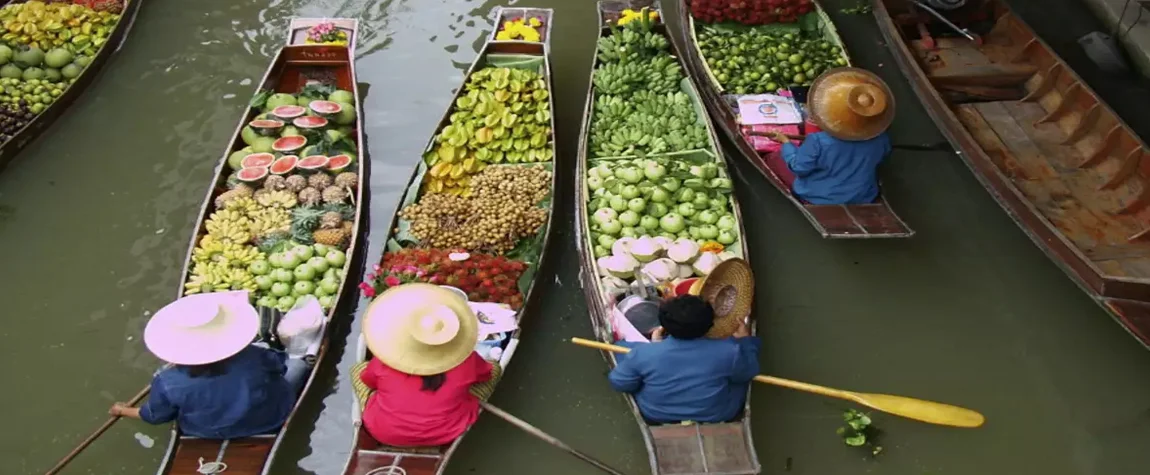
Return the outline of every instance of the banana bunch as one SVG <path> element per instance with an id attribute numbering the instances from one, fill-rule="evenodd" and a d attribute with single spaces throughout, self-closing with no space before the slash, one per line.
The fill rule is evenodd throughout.
<path id="1" fill-rule="evenodd" d="M 670 55 L 660 55 L 648 61 L 627 63 L 603 63 L 594 72 L 593 79 L 596 95 L 619 95 L 626 96 L 639 91 L 649 91 L 657 93 L 675 92 L 680 90 L 679 85 L 684 76 L 680 65 Z"/>
<path id="2" fill-rule="evenodd" d="M 668 41 L 662 34 L 651 31 L 649 27 L 645 28 L 641 22 L 629 22 L 620 30 L 616 30 L 612 35 L 600 38 L 597 43 L 598 59 L 604 63 L 619 62 L 634 62 L 646 60 L 668 49 Z"/>
<path id="3" fill-rule="evenodd" d="M 251 273 L 244 268 L 239 268 L 216 262 L 195 263 L 188 281 L 184 285 L 186 295 L 232 290 L 243 290 L 254 291 L 258 288 Z"/>
<path id="4" fill-rule="evenodd" d="M 208 235 L 219 241 L 227 241 L 238 244 L 248 243 L 252 238 L 250 231 L 250 222 L 245 213 L 234 209 L 231 210 L 226 209 L 219 210 L 211 214 L 205 225 Z"/>
<path id="5" fill-rule="evenodd" d="M 285 210 L 295 207 L 297 204 L 296 194 L 282 190 L 272 191 L 272 192 L 259 195 L 256 199 L 257 203 L 264 207 L 280 208 Z"/>
<path id="6" fill-rule="evenodd" d="M 206 235 L 201 239 L 199 244 L 193 251 L 192 259 L 195 264 L 213 262 L 231 265 L 232 263 L 246 265 L 257 259 L 262 258 L 261 253 L 254 247 L 227 241 L 219 241 L 211 235 Z"/>
<path id="7" fill-rule="evenodd" d="M 618 96 L 603 96 L 596 99 L 591 129 L 590 146 L 595 158 L 658 154 L 705 148 L 710 142 L 705 126 L 699 123 L 697 115 L 689 96 L 681 92 L 660 94 L 649 91 L 641 91 L 626 99 Z"/>
<path id="8" fill-rule="evenodd" d="M 246 216 L 262 207 L 250 196 L 237 195 L 239 196 L 223 202 L 223 210 L 236 211 Z"/>
<path id="9" fill-rule="evenodd" d="M 291 218 L 290 213 L 287 209 L 278 207 L 263 207 L 247 214 L 247 216 L 250 220 L 249 232 L 258 238 L 265 236 L 271 233 L 290 230 L 291 224 Z M 272 193 L 282 193 L 278 191 Z"/>

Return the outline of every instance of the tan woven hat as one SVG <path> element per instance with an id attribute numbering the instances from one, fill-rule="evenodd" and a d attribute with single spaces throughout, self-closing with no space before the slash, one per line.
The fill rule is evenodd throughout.
<path id="1" fill-rule="evenodd" d="M 887 129 L 894 120 L 895 104 L 889 87 L 876 75 L 864 69 L 845 67 L 831 69 L 821 74 L 810 87 L 807 98 L 807 110 L 815 124 L 830 135 L 841 140 L 856 141 L 868 140 L 877 136 Z"/>
<path id="2" fill-rule="evenodd" d="M 753 272 L 748 262 L 740 258 L 731 258 L 720 263 L 709 275 L 693 284 L 688 294 L 699 296 L 711 304 L 715 312 L 714 323 L 706 336 L 710 338 L 726 338 L 732 336 L 741 324 L 751 314 L 754 292 L 754 281 Z"/>
<path id="3" fill-rule="evenodd" d="M 465 299 L 453 291 L 433 284 L 411 283 L 390 288 L 374 300 L 367 309 L 363 330 L 367 345 L 373 355 L 389 367 L 408 374 L 423 376 L 443 373 L 462 363 L 474 350 L 478 337 L 478 320 Z"/>

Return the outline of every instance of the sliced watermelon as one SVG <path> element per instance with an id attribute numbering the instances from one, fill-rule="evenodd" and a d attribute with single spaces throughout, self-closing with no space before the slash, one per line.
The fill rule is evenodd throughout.
<path id="1" fill-rule="evenodd" d="M 323 169 L 328 165 L 329 161 L 328 157 L 321 155 L 312 155 L 300 160 L 297 165 L 298 169 L 313 171 Z"/>
<path id="2" fill-rule="evenodd" d="M 253 183 L 261 181 L 268 176 L 269 171 L 268 167 L 251 167 L 249 168 L 244 168 L 237 172 L 236 177 L 239 181 L 247 183 Z"/>
<path id="3" fill-rule="evenodd" d="M 272 149 L 278 152 L 288 154 L 296 152 L 304 147 L 307 143 L 307 138 L 303 136 L 287 136 L 275 140 L 272 145 Z"/>
<path id="4" fill-rule="evenodd" d="M 328 125 L 328 120 L 322 117 L 312 116 L 302 116 L 304 117 L 299 117 L 293 120 L 293 125 L 298 128 L 303 129 L 316 129 L 324 127 Z"/>
<path id="5" fill-rule="evenodd" d="M 241 162 L 241 168 L 267 167 L 270 166 L 275 159 L 274 155 L 270 153 L 253 153 L 244 157 Z"/>
<path id="6" fill-rule="evenodd" d="M 342 108 L 338 103 L 330 101 L 317 100 L 309 103 L 308 107 L 315 113 L 321 116 L 330 117 L 328 116 L 333 116 L 341 112 Z"/>
<path id="7" fill-rule="evenodd" d="M 330 172 L 337 173 L 344 171 L 349 168 L 353 161 L 352 157 L 346 154 L 343 154 L 329 157 L 327 167 Z"/>
<path id="8" fill-rule="evenodd" d="M 270 169 L 270 173 L 277 175 L 285 175 L 294 171 L 299 160 L 298 156 L 292 155 L 286 155 L 272 162 Z"/>
<path id="9" fill-rule="evenodd" d="M 254 131 L 263 136 L 269 136 L 276 135 L 285 126 L 284 122 L 277 120 L 254 120 L 248 124 Z"/>
<path id="10" fill-rule="evenodd" d="M 270 115 L 285 121 L 290 121 L 293 119 L 304 115 L 307 111 L 304 107 L 291 105 L 275 107 L 271 112 Z"/>

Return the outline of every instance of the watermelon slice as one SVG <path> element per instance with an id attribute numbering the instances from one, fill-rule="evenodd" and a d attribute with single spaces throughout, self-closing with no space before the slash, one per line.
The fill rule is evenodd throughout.
<path id="1" fill-rule="evenodd" d="M 293 125 L 298 128 L 308 130 L 318 129 L 328 125 L 328 120 L 322 117 L 312 116 L 302 116 L 304 117 L 299 117 L 293 120 Z"/>
<path id="2" fill-rule="evenodd" d="M 294 171 L 299 160 L 298 156 L 292 155 L 285 155 L 272 163 L 269 169 L 270 173 L 277 175 L 285 175 Z"/>
<path id="3" fill-rule="evenodd" d="M 300 160 L 297 165 L 297 168 L 302 170 L 313 171 L 324 169 L 328 165 L 329 161 L 328 157 L 321 155 L 312 155 Z"/>
<path id="4" fill-rule="evenodd" d="M 352 157 L 346 154 L 343 154 L 329 157 L 327 167 L 330 172 L 335 173 L 342 172 L 349 168 L 353 161 Z"/>
<path id="5" fill-rule="evenodd" d="M 287 136 L 275 140 L 272 145 L 272 149 L 281 153 L 288 154 L 296 152 L 303 148 L 307 143 L 307 138 L 302 136 Z"/>
<path id="6" fill-rule="evenodd" d="M 290 105 L 275 107 L 271 112 L 270 115 L 284 121 L 290 121 L 295 118 L 302 116 L 306 113 L 305 107 Z"/>
<path id="7" fill-rule="evenodd" d="M 337 102 L 317 100 L 309 103 L 308 107 L 315 113 L 321 116 L 330 117 L 340 113 L 342 111 L 342 107 Z"/>
<path id="8" fill-rule="evenodd" d="M 254 120 L 248 125 L 261 136 L 272 136 L 277 134 L 285 126 L 284 122 L 277 120 Z"/>
<path id="9" fill-rule="evenodd" d="M 246 168 L 265 167 L 270 166 L 275 159 L 274 155 L 270 153 L 254 153 L 245 156 L 241 162 L 241 168 Z"/>
<path id="10" fill-rule="evenodd" d="M 268 176 L 269 171 L 268 167 L 252 167 L 250 168 L 244 168 L 237 172 L 236 177 L 239 181 L 247 183 L 255 183 L 261 181 Z"/>

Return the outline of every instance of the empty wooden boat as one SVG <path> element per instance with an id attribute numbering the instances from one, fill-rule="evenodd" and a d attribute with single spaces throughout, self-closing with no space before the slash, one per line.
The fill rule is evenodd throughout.
<path id="1" fill-rule="evenodd" d="M 45 132 L 57 119 L 63 115 L 71 104 L 75 102 L 94 81 L 104 67 L 125 42 L 141 7 L 145 0 L 123 0 L 123 10 L 103 45 L 89 51 L 90 62 L 69 86 L 44 110 L 26 122 L 24 126 L 10 134 L 10 138 L 0 141 L 0 171 L 12 161 L 21 150 Z M 20 0 L 3 2 L 6 6 L 25 2 Z"/>
<path id="2" fill-rule="evenodd" d="M 899 65 L 932 118 L 987 190 L 1042 250 L 1143 344 L 1150 346 L 1150 214 L 1150 161 L 1145 144 L 1060 57 L 1000 0 L 972 0 L 961 10 L 941 13 L 966 32 L 961 34 L 921 7 L 904 0 L 875 1 L 875 17 Z"/>
<path id="3" fill-rule="evenodd" d="M 699 45 L 699 32 L 702 27 L 693 16 L 687 0 L 678 0 L 679 21 L 682 26 L 682 40 L 686 46 L 682 57 L 699 88 L 702 100 L 715 123 L 735 145 L 739 156 L 750 163 L 805 216 L 814 228 L 825 238 L 910 238 L 914 233 L 894 211 L 881 192 L 876 202 L 867 204 L 837 205 L 818 205 L 807 203 L 797 198 L 764 158 L 767 153 L 758 151 L 751 141 L 752 137 L 744 133 L 740 122 L 735 91 L 723 89 L 709 65 Z M 821 38 L 840 49 L 846 66 L 850 64 L 849 56 L 830 19 L 817 2 L 812 2 L 814 10 L 798 23 L 788 26 L 773 24 L 769 26 L 778 30 Z"/>
<path id="4" fill-rule="evenodd" d="M 301 191 L 297 201 L 294 188 L 273 187 L 272 175 L 279 176 L 281 183 L 304 174 L 296 174 L 295 161 L 286 153 L 247 153 L 245 145 L 253 136 L 245 129 L 257 121 L 286 130 L 285 121 L 309 127 L 316 135 L 302 135 L 313 153 L 294 152 L 314 165 L 307 169 L 308 178 L 323 176 L 329 185 L 322 190 L 324 205 L 342 209 L 338 231 L 333 227 L 325 238 L 315 235 L 321 228 L 301 226 L 299 233 L 275 235 L 282 228 L 272 228 L 257 241 L 262 252 L 266 245 L 278 250 L 304 239 L 299 234 L 311 234 L 320 245 L 334 234 L 342 241 L 329 247 L 341 250 L 329 264 L 339 288 L 333 293 L 316 294 L 326 310 L 322 341 L 314 355 L 315 364 L 290 415 L 278 433 L 231 440 L 210 440 L 180 434 L 179 426 L 173 427 L 172 438 L 157 473 L 179 475 L 214 473 L 265 475 L 271 473 L 274 460 L 284 436 L 293 426 L 301 403 L 327 353 L 329 330 L 340 300 L 355 293 L 357 278 L 349 278 L 360 242 L 358 238 L 363 211 L 364 157 L 361 114 L 354 64 L 357 21 L 353 19 L 292 19 L 286 44 L 276 55 L 258 87 L 256 97 L 244 115 L 216 170 L 217 174 L 208 190 L 189 249 L 180 294 L 218 290 L 238 290 L 217 287 L 228 283 L 204 281 L 198 269 L 206 253 L 217 254 L 206 244 L 216 227 L 210 224 L 220 210 L 217 206 L 244 196 L 262 205 L 261 194 L 267 196 L 278 189 L 277 202 L 285 214 L 305 209 L 325 209 Z M 314 103 L 333 98 L 311 96 L 330 89 L 343 90 L 341 99 L 354 108 L 355 114 L 320 121 L 318 115 L 304 114 Z M 344 39 L 342 44 L 307 44 L 307 30 L 321 23 L 330 23 Z M 263 295 L 257 302 L 261 315 L 284 311 L 293 301 L 279 301 L 266 289 L 259 289 L 255 295 Z M 273 93 L 298 95 L 303 105 L 285 105 L 288 109 L 272 108 Z M 271 167 L 264 165 L 264 181 L 245 179 L 242 171 L 259 168 L 273 159 Z M 354 185 L 337 177 L 355 170 Z M 329 142 L 327 132 L 338 130 L 342 138 Z M 318 193 L 318 179 L 304 187 Z M 251 187 L 245 192 L 238 192 L 237 180 Z M 236 257 L 224 253 L 225 261 Z M 274 246 L 272 241 L 283 242 L 283 246 Z M 279 119 L 267 120 L 270 113 Z M 253 227 L 252 238 L 258 237 Z"/>
<path id="5" fill-rule="evenodd" d="M 616 323 L 622 315 L 616 306 L 616 291 L 607 285 L 618 275 L 611 275 L 598 259 L 619 257 L 614 247 L 629 236 L 618 237 L 614 224 L 597 218 L 604 199 L 609 201 L 612 186 L 599 170 L 636 165 L 641 160 L 655 161 L 653 168 L 666 167 L 668 177 L 673 177 L 677 166 L 712 166 L 717 168 L 720 180 L 729 176 L 718 145 L 718 138 L 699 101 L 698 94 L 690 77 L 681 72 L 676 94 L 687 101 L 693 123 L 698 124 L 704 137 L 700 149 L 645 155 L 603 156 L 600 137 L 627 122 L 611 118 L 611 125 L 597 122 L 597 115 L 616 102 L 641 103 L 636 94 L 629 96 L 606 94 L 598 85 L 612 83 L 607 74 L 595 79 L 604 64 L 599 49 L 592 58 L 592 76 L 587 94 L 576 172 L 576 242 L 580 257 L 580 280 L 597 340 L 613 344 L 619 335 Z M 651 473 L 659 475 L 712 474 L 758 474 L 761 469 L 752 440 L 748 389 L 748 401 L 739 420 L 723 423 L 683 425 L 651 425 L 646 423 L 632 397 L 626 398 L 642 434 L 648 453 Z M 734 257 L 747 258 L 748 253 L 739 205 L 732 191 L 720 192 L 700 187 L 700 191 L 710 192 L 733 222 L 732 232 L 737 233 L 737 240 L 723 249 Z M 645 12 L 640 8 L 652 2 L 599 1 L 599 29 L 600 46 L 617 31 L 616 26 L 627 10 Z M 660 17 L 650 29 L 667 40 L 667 50 L 656 57 L 668 54 L 681 71 L 682 61 Z M 639 187 L 650 185 L 651 189 L 636 199 L 647 199 L 650 204 L 659 203 L 653 195 L 655 187 L 664 187 L 660 193 L 669 191 L 664 182 L 648 176 L 652 183 L 638 182 Z M 693 238 L 661 228 L 635 231 L 637 237 L 660 237 Z M 612 369 L 617 363 L 615 354 L 603 352 L 606 361 Z M 642 151 L 634 140 L 628 139 L 621 147 Z M 653 142 L 656 138 L 638 139 L 643 144 Z M 634 278 L 628 277 L 622 283 L 630 286 Z M 661 15 L 657 4 L 652 8 Z M 670 111 L 667 116 L 679 116 Z"/>
<path id="6" fill-rule="evenodd" d="M 436 265 L 414 281 L 450 284 L 467 294 L 471 302 L 501 303 L 515 311 L 515 329 L 482 341 L 476 349 L 502 373 L 512 358 L 521 336 L 519 324 L 542 296 L 533 289 L 540 278 L 549 278 L 538 272 L 547 256 L 551 222 L 557 212 L 551 205 L 555 181 L 556 161 L 549 46 L 553 10 L 528 8 L 496 8 L 496 30 L 481 49 L 431 137 L 423 160 L 419 161 L 391 224 L 384 253 L 370 277 L 386 284 L 384 274 L 394 275 L 407 265 L 422 262 Z M 547 173 L 535 175 L 535 180 L 546 180 L 545 198 L 540 203 L 526 203 L 524 194 L 504 193 L 505 199 L 522 202 L 523 206 L 543 208 L 544 221 L 536 232 L 518 239 L 514 249 L 502 250 L 464 246 L 467 255 L 451 254 L 459 248 L 438 248 L 431 237 L 415 234 L 412 214 L 400 214 L 430 196 L 447 194 L 453 188 L 457 194 L 482 178 L 487 172 L 503 169 L 543 170 Z M 354 440 L 343 473 L 347 475 L 389 474 L 422 475 L 442 475 L 465 437 L 461 436 L 443 447 L 397 447 L 380 444 L 364 427 L 360 414 L 368 393 L 366 386 L 357 386 L 353 404 Z M 482 83 L 498 88 L 507 87 L 533 93 L 534 112 L 500 97 L 519 112 L 506 123 L 526 124 L 543 137 L 520 155 L 502 154 L 499 159 L 469 145 L 457 161 L 443 155 L 451 147 L 464 151 L 464 143 L 491 131 L 479 126 L 471 136 L 461 130 L 476 101 L 483 102 L 488 90 Z M 539 35 L 538 41 L 519 37 L 505 40 L 495 37 L 503 23 L 525 19 Z M 463 264 L 487 268 L 482 262 L 499 262 L 501 276 L 482 275 L 482 269 L 457 277 L 440 278 L 446 273 L 456 274 Z M 361 363 L 352 371 L 353 385 L 359 385 L 359 372 L 372 357 L 361 337 L 357 355 Z M 494 124 L 495 135 L 482 138 L 485 143 L 514 135 L 515 124 L 505 128 Z M 509 70 L 530 71 L 532 85 L 514 84 L 523 80 L 501 76 Z M 498 377 L 473 392 L 488 398 L 498 383 Z M 483 278 L 492 278 L 488 288 L 496 288 L 499 296 L 479 290 Z M 472 221 L 470 217 L 452 215 L 443 219 L 454 222 Z M 486 162 L 480 170 L 457 164 Z M 457 134 L 446 131 L 463 133 L 453 143 L 450 137 Z M 479 188 L 467 188 L 479 195 Z"/>

